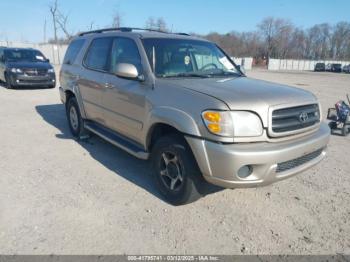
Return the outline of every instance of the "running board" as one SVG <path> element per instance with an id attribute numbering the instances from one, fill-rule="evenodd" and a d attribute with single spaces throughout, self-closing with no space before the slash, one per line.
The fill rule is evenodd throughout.
<path id="1" fill-rule="evenodd" d="M 120 148 L 124 150 L 130 154 L 138 158 L 143 159 L 145 160 L 149 158 L 149 153 L 145 151 L 142 147 L 136 144 L 136 143 L 109 129 L 104 127 L 101 125 L 94 122 L 89 121 L 84 123 L 84 127 L 88 130 L 95 134 L 99 136 L 103 139 Z"/>

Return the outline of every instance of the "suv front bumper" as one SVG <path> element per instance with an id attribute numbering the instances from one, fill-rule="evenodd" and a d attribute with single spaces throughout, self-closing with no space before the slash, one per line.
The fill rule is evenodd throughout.
<path id="1" fill-rule="evenodd" d="M 252 187 L 267 185 L 277 181 L 285 179 L 305 170 L 316 164 L 323 159 L 326 154 L 325 150 L 329 141 L 330 131 L 326 124 L 322 123 L 318 131 L 310 135 L 298 139 L 281 142 L 276 142 L 228 144 L 221 144 L 187 136 L 186 138 L 193 152 L 199 167 L 205 179 L 209 182 L 216 185 L 227 188 Z M 252 171 L 251 175 L 245 178 L 239 178 L 238 173 L 239 169 L 245 166 L 249 166 Z"/>

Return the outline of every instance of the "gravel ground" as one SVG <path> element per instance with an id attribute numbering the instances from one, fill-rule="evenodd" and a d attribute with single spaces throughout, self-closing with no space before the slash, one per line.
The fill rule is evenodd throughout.
<path id="1" fill-rule="evenodd" d="M 60 102 L 57 89 L 8 90 L 0 86 L 0 254 L 210 254 L 328 254 L 341 253 L 350 254 L 350 163 L 349 159 L 350 137 L 331 136 L 328 157 L 317 166 L 297 176 L 263 188 L 226 190 L 208 196 L 190 205 L 173 207 L 161 200 L 151 181 L 151 172 L 147 162 L 140 161 L 96 137 L 86 142 L 76 142 L 69 133 L 63 106 Z M 320 99 L 324 112 L 338 100 L 344 98 L 345 93 L 349 91 L 350 75 L 325 73 L 306 73 L 253 71 L 247 74 L 252 77 L 291 85 L 313 91 Z"/>

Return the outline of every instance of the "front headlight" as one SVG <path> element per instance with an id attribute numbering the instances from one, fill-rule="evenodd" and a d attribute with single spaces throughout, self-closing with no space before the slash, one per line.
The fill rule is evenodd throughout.
<path id="1" fill-rule="evenodd" d="M 23 71 L 21 69 L 17 68 L 12 68 L 11 71 L 13 73 L 22 73 Z"/>
<path id="2" fill-rule="evenodd" d="M 53 68 L 49 69 L 48 68 L 48 73 L 54 73 L 55 72 Z"/>
<path id="3" fill-rule="evenodd" d="M 245 111 L 215 111 L 212 110 L 208 111 L 203 111 L 202 116 L 203 120 L 208 130 L 213 134 L 221 136 L 230 137 L 250 137 L 261 136 L 263 132 L 263 127 L 259 116 L 251 112 Z"/>
<path id="4" fill-rule="evenodd" d="M 261 136 L 263 132 L 263 127 L 260 119 L 259 116 L 254 113 L 246 111 L 232 111 L 231 114 L 232 119 L 234 127 L 234 136 L 237 137 L 252 137 Z"/>

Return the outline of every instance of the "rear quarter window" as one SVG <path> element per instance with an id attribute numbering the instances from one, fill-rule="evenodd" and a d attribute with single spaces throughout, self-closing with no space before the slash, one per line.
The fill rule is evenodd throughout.
<path id="1" fill-rule="evenodd" d="M 69 46 L 66 52 L 63 63 L 66 64 L 73 64 L 76 58 L 79 53 L 85 42 L 85 40 L 83 39 L 80 39 L 73 41 Z"/>

